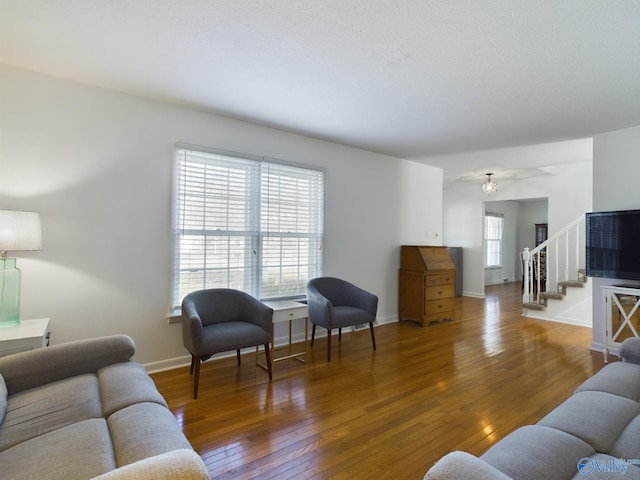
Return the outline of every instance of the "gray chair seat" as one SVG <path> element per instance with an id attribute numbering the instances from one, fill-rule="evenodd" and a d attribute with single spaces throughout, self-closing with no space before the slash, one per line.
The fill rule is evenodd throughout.
<path id="1" fill-rule="evenodd" d="M 208 325 L 203 330 L 203 344 L 207 346 L 207 350 L 218 352 L 240 349 L 257 345 L 262 345 L 271 341 L 271 335 L 258 326 L 244 321 L 234 321 Z"/>

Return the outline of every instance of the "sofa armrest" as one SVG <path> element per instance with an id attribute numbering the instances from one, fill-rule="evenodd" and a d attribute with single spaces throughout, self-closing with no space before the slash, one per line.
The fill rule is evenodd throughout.
<path id="1" fill-rule="evenodd" d="M 187 449 L 179 449 L 144 459 L 111 471 L 94 478 L 94 480 L 202 480 L 208 480 L 209 478 L 206 468 L 201 458 L 195 451 Z"/>
<path id="2" fill-rule="evenodd" d="M 444 456 L 425 474 L 424 480 L 464 480 L 468 479 L 481 480 L 511 480 L 511 478 L 482 460 L 470 454 L 460 451 L 455 451 Z"/>
<path id="3" fill-rule="evenodd" d="M 619 349 L 619 355 L 623 362 L 627 362 L 636 364 L 640 364 L 640 338 L 632 337 L 624 340 Z"/>
<path id="4" fill-rule="evenodd" d="M 125 335 L 114 335 L 65 343 L 39 349 L 18 353 L 0 358 L 0 372 L 4 378 L 9 395 L 42 385 L 74 376 L 87 373 L 94 373 L 102 367 L 116 363 L 131 361 L 136 349 L 132 339 Z"/>

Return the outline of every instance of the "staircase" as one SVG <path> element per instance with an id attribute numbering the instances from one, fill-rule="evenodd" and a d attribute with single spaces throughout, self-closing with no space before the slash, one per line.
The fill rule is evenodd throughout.
<path id="1" fill-rule="evenodd" d="M 584 214 L 537 247 L 531 250 L 527 248 L 521 253 L 524 274 L 523 281 L 523 316 L 592 327 L 592 313 L 591 290 L 588 285 L 584 267 L 584 229 L 585 219 Z"/>

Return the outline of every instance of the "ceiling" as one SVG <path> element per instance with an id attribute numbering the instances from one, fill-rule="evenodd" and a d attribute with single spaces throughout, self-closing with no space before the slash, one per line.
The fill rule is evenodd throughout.
<path id="1" fill-rule="evenodd" d="M 472 161 L 460 152 L 481 151 L 591 137 L 596 134 L 640 124 L 640 0 L 139 0 L 0 0 L 0 62 L 118 91 L 169 102 L 339 143 L 442 167 L 449 178 L 482 175 L 493 157 Z M 519 162 L 511 158 L 509 168 L 519 174 L 573 160 L 530 156 Z"/>

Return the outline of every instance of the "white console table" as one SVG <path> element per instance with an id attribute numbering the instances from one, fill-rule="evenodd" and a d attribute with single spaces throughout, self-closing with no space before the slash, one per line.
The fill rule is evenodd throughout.
<path id="1" fill-rule="evenodd" d="M 41 319 L 21 320 L 19 325 L 5 328 L 0 328 L 0 356 L 4 356 L 15 353 L 46 347 L 49 341 L 49 318 Z"/>
<path id="2" fill-rule="evenodd" d="M 273 363 L 279 361 L 287 359 L 294 358 L 303 363 L 306 363 L 308 334 L 308 307 L 306 304 L 290 300 L 277 300 L 275 301 L 264 301 L 263 303 L 274 310 L 272 321 L 271 363 L 273 368 Z M 288 352 L 285 356 L 275 357 L 275 324 L 289 321 L 288 344 Z M 303 319 L 304 323 L 304 350 L 297 352 L 293 352 L 292 345 L 292 328 L 293 320 Z M 263 368 L 267 369 L 267 365 L 260 363 L 256 358 L 256 363 Z M 257 346 L 256 353 L 259 351 Z"/>
<path id="3" fill-rule="evenodd" d="M 617 355 L 619 346 L 626 338 L 639 337 L 640 327 L 640 289 L 633 286 L 620 285 L 616 286 L 602 286 L 605 324 L 605 330 L 603 354 L 605 363 L 608 363 L 608 355 L 610 352 Z"/>

